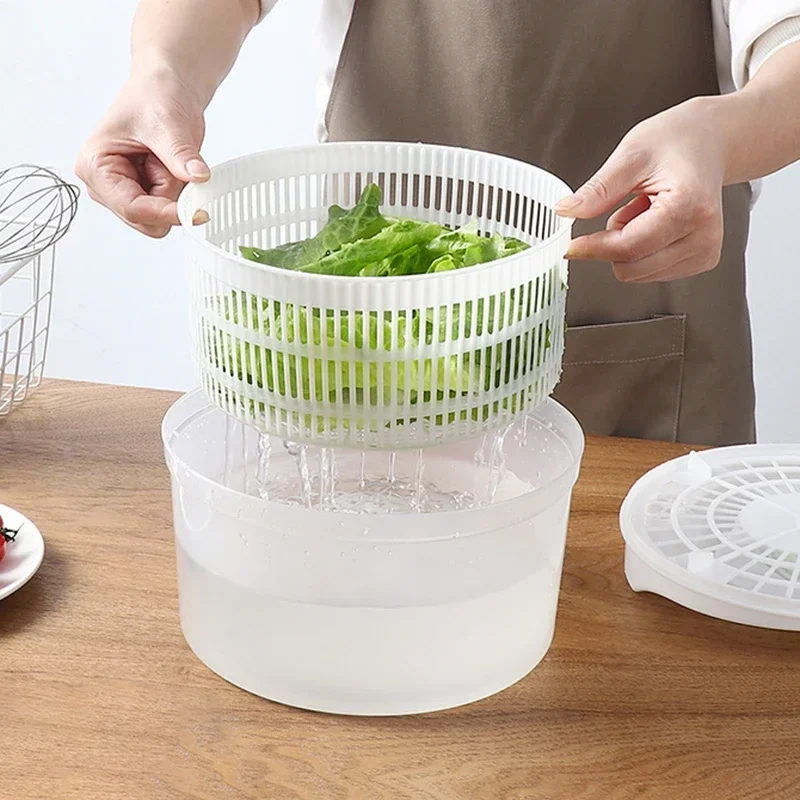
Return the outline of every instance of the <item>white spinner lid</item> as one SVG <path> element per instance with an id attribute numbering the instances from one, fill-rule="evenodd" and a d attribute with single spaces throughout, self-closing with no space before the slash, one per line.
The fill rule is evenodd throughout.
<path id="1" fill-rule="evenodd" d="M 695 452 L 661 465 L 645 475 L 632 488 L 620 511 L 621 530 L 626 543 L 625 572 L 632 589 L 657 593 L 691 609 L 717 618 L 762 627 L 800 631 L 800 445 L 748 445 Z"/>

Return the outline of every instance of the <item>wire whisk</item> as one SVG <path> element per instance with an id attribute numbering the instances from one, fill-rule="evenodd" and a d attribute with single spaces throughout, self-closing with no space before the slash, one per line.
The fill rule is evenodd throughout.
<path id="1" fill-rule="evenodd" d="M 69 229 L 76 215 L 80 191 L 78 187 L 66 182 L 55 172 L 47 168 L 24 164 L 0 170 L 0 265 L 26 261 L 38 255 L 61 239 Z"/>

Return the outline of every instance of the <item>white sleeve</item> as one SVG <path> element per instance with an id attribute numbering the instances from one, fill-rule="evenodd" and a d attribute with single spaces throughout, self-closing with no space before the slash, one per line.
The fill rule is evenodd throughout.
<path id="1" fill-rule="evenodd" d="M 800 41 L 800 0 L 722 0 L 722 15 L 728 27 L 730 40 L 732 82 L 736 88 L 742 88 L 762 64 L 778 50 L 795 41 Z"/>
<path id="2" fill-rule="evenodd" d="M 761 66 L 774 54 L 788 45 L 800 41 L 800 16 L 794 16 L 779 22 L 759 37 L 753 45 L 748 65 L 749 78 L 753 78 Z"/>

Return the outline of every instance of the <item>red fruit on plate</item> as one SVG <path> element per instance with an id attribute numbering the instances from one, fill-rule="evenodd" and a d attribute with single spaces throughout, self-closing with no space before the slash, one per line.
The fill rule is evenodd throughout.
<path id="1" fill-rule="evenodd" d="M 1 516 L 0 518 L 0 561 L 2 561 L 6 553 L 6 543 L 14 541 L 18 531 L 14 531 L 5 527 Z"/>

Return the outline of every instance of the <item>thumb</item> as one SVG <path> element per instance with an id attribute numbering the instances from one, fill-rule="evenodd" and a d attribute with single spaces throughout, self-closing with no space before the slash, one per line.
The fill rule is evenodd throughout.
<path id="1" fill-rule="evenodd" d="M 647 158 L 645 154 L 632 155 L 619 147 L 595 174 L 572 195 L 560 200 L 553 208 L 558 215 L 578 219 L 591 219 L 610 211 L 630 195 L 645 176 Z"/>
<path id="2" fill-rule="evenodd" d="M 184 131 L 167 128 L 162 136 L 154 143 L 153 152 L 175 178 L 185 182 L 204 182 L 210 178 L 211 172 L 207 164 L 200 154 L 198 145 L 194 144 Z"/>

